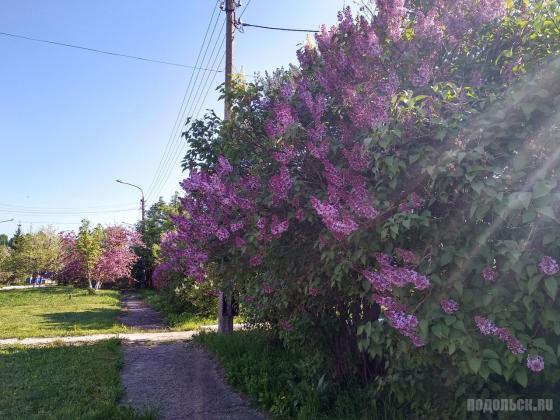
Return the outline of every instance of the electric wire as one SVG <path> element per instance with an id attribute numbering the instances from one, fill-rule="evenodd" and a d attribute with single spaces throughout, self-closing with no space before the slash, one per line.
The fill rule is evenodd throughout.
<path id="1" fill-rule="evenodd" d="M 130 59 L 153 63 L 177 67 L 187 68 L 193 70 L 200 70 L 222 72 L 222 70 L 213 70 L 199 67 L 195 64 L 194 66 L 180 63 L 172 62 L 164 60 L 154 59 L 133 55 L 104 50 L 72 44 L 54 41 L 17 34 L 5 32 L 0 32 L 0 36 L 8 37 L 25 40 L 71 48 L 78 49 L 90 52 L 97 53 Z"/>
<path id="2" fill-rule="evenodd" d="M 194 111 L 199 103 L 200 105 L 196 114 L 193 114 L 193 112 L 189 112 L 187 115 L 190 117 L 198 118 L 211 88 L 215 80 L 216 71 L 214 72 L 214 76 L 210 82 L 209 86 L 204 95 L 204 99 L 200 102 L 201 95 L 198 101 L 194 103 L 197 105 L 191 106 L 191 110 Z M 169 165 L 167 169 L 167 172 L 163 180 L 159 182 L 157 189 L 153 190 L 152 193 L 157 192 L 154 196 L 157 197 L 162 189 L 164 188 L 173 170 L 173 166 Z M 179 148 L 177 149 L 173 159 L 172 159 L 171 163 L 179 157 L 180 152 L 181 154 L 180 141 L 178 144 Z M 252 0 L 249 0 L 240 14 L 239 18 L 241 18 L 246 11 Z M 225 57 L 222 55 L 220 62 L 215 70 L 218 70 L 221 66 L 223 62 Z M 206 82 L 209 78 L 210 73 L 207 73 L 206 81 L 205 80 L 204 84 L 206 88 Z M 219 52 L 226 39 L 222 38 L 222 44 L 218 50 Z M 182 132 L 178 137 L 179 141 L 182 136 Z M 222 30 L 225 29 L 225 24 Z M 214 63 L 217 57 L 215 56 Z M 205 66 L 208 67 L 208 64 Z M 204 88 L 201 90 L 204 91 Z"/>
<path id="3" fill-rule="evenodd" d="M 170 153 L 170 149 L 173 143 L 174 135 L 176 128 L 179 123 L 188 95 L 191 90 L 191 86 L 193 82 L 195 71 L 193 71 L 190 76 L 178 113 L 163 153 L 155 173 L 154 178 L 148 190 L 147 197 L 151 198 L 154 187 L 159 181 L 161 177 L 161 173 L 168 159 L 168 154 Z M 200 61 L 213 20 L 217 10 L 219 1 L 216 1 L 201 45 L 197 57 L 195 65 L 198 66 L 198 62 L 203 63 L 204 60 Z M 219 17 L 219 12 L 212 30 L 211 38 L 207 41 L 209 45 L 214 33 Z M 196 71 L 197 77 L 200 70 Z M 208 48 L 206 45 L 206 52 Z"/>

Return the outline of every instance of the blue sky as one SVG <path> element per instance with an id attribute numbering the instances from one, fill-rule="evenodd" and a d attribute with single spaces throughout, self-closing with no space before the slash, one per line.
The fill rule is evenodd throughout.
<path id="1" fill-rule="evenodd" d="M 0 180 L 0 221 L 13 218 L 15 222 L 0 223 L 0 233 L 12 234 L 20 220 L 24 231 L 50 225 L 59 230 L 75 229 L 83 217 L 98 223 L 134 223 L 139 217 L 138 190 L 115 183 L 117 178 L 140 185 L 149 193 L 149 205 L 158 193 L 167 199 L 178 187 L 178 182 L 184 177 L 179 168 L 179 140 L 173 138 L 168 167 L 172 168 L 166 182 L 153 183 L 191 74 L 189 69 L 142 62 L 0 36 L 0 52 L 3 64 L 0 68 L 0 145 L 2 176 Z M 3 0 L 0 18 L 0 31 L 185 64 L 194 64 L 216 0 L 96 0 L 82 1 L 60 0 Z M 322 23 L 335 24 L 337 11 L 352 0 L 285 0 L 281 2 L 269 0 L 244 0 L 242 8 L 249 3 L 242 20 L 253 24 L 315 29 Z M 296 61 L 295 51 L 305 40 L 306 34 L 246 28 L 244 33 L 236 34 L 236 70 L 243 68 L 247 74 L 276 68 Z M 186 111 L 213 108 L 221 115 L 223 107 L 212 88 L 205 90 L 202 83 L 200 92 L 210 91 L 206 100 L 192 101 Z M 200 74 L 199 82 L 212 79 Z M 213 85 L 218 84 L 223 76 L 219 74 Z M 222 12 L 218 29 L 225 18 Z M 180 152 L 186 149 L 181 140 Z"/>

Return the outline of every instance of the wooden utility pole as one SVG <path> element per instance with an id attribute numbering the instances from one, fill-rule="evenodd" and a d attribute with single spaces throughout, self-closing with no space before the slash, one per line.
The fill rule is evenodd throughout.
<path id="1" fill-rule="evenodd" d="M 236 4 L 235 0 L 225 0 L 226 22 L 225 81 L 224 121 L 228 121 L 231 116 L 231 102 L 229 98 L 229 93 L 231 89 L 233 66 L 233 45 L 235 25 L 235 12 Z M 233 319 L 234 315 L 233 302 L 233 294 L 231 290 L 227 291 L 221 290 L 219 297 L 219 307 L 218 305 L 219 316 L 218 333 L 229 333 L 233 331 Z"/>

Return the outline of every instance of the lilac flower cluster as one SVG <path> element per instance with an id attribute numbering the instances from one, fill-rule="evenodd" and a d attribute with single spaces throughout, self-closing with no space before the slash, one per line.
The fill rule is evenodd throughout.
<path id="1" fill-rule="evenodd" d="M 544 360 L 542 356 L 538 355 L 534 356 L 528 355 L 527 360 L 527 366 L 531 371 L 535 372 L 539 372 L 543 370 L 544 368 Z"/>
<path id="2" fill-rule="evenodd" d="M 492 335 L 498 337 L 501 341 L 505 342 L 508 348 L 512 354 L 521 354 L 525 352 L 526 348 L 517 338 L 512 335 L 511 331 L 507 328 L 501 328 L 497 327 L 494 323 L 486 318 L 479 316 L 475 316 L 474 320 L 480 332 L 485 335 Z"/>
<path id="3" fill-rule="evenodd" d="M 421 209 L 424 205 L 425 201 L 420 195 L 414 192 L 408 197 L 407 201 L 400 203 L 398 208 L 400 212 L 410 212 Z"/>
<path id="4" fill-rule="evenodd" d="M 398 258 L 402 260 L 405 264 L 407 264 L 411 265 L 416 263 L 417 262 L 417 258 L 415 254 L 411 251 L 400 248 L 395 248 L 395 252 Z"/>
<path id="5" fill-rule="evenodd" d="M 275 287 L 270 283 L 264 283 L 261 288 L 261 289 L 264 294 L 270 294 L 274 293 L 275 289 Z"/>
<path id="6" fill-rule="evenodd" d="M 558 273 L 560 269 L 558 262 L 556 260 L 549 256 L 544 256 L 541 260 L 539 264 L 539 269 L 545 274 L 550 276 L 554 275 Z"/>
<path id="7" fill-rule="evenodd" d="M 446 299 L 448 300 L 444 300 L 440 301 L 440 304 L 444 312 L 448 314 L 452 314 L 457 311 L 459 310 L 459 304 L 455 301 L 451 299 Z"/>
<path id="8" fill-rule="evenodd" d="M 279 328 L 284 331 L 288 332 L 293 330 L 293 328 L 291 324 L 288 320 L 282 319 L 278 322 L 278 324 Z"/>
<path id="9" fill-rule="evenodd" d="M 262 256 L 257 254 L 257 255 L 252 256 L 249 261 L 249 265 L 252 267 L 260 266 L 262 263 Z"/>
<path id="10" fill-rule="evenodd" d="M 288 230 L 289 226 L 289 224 L 288 220 L 281 221 L 275 216 L 273 216 L 271 221 L 270 232 L 273 237 L 277 237 L 281 236 L 284 232 Z"/>
<path id="11" fill-rule="evenodd" d="M 483 279 L 489 282 L 490 282 L 494 281 L 497 277 L 497 273 L 492 267 L 488 266 L 483 269 L 482 273 Z"/>
<path id="12" fill-rule="evenodd" d="M 287 166 L 282 166 L 277 174 L 272 176 L 269 182 L 269 186 L 273 194 L 273 202 L 277 203 L 283 200 L 288 200 L 288 194 L 292 186 L 292 182 Z"/>
<path id="13" fill-rule="evenodd" d="M 323 202 L 315 197 L 311 197 L 310 201 L 312 206 L 320 217 L 325 225 L 333 234 L 338 239 L 342 239 L 348 236 L 358 228 L 358 224 L 348 216 L 342 216 L 340 210 L 337 206 Z"/>
<path id="14" fill-rule="evenodd" d="M 493 322 L 483 317 L 479 316 L 474 316 L 474 320 L 478 328 L 482 334 L 487 335 L 494 335 L 496 334 L 498 329 L 497 328 Z"/>
<path id="15" fill-rule="evenodd" d="M 421 337 L 417 334 L 418 321 L 417 317 L 414 315 L 406 313 L 403 305 L 398 302 L 393 298 L 388 296 L 374 295 L 373 297 L 374 301 L 380 305 L 385 315 L 390 326 L 398 330 L 402 334 L 410 339 L 414 346 L 419 347 L 425 344 Z"/>
<path id="16" fill-rule="evenodd" d="M 363 274 L 377 290 L 382 291 L 389 290 L 392 286 L 399 287 L 403 287 L 408 284 L 412 284 L 417 290 L 426 290 L 430 285 L 429 279 L 425 276 L 413 270 L 406 268 L 394 266 L 392 257 L 390 255 L 382 253 L 375 253 L 374 255 L 380 267 L 379 271 L 375 272 L 364 270 Z"/>

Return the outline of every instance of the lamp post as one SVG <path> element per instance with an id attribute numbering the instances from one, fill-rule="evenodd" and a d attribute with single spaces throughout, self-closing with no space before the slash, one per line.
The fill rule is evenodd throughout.
<path id="1" fill-rule="evenodd" d="M 4 220 L 0 221 L 0 223 L 4 223 L 13 221 L 15 219 L 11 218 L 13 219 Z"/>
<path id="2" fill-rule="evenodd" d="M 130 183 L 117 179 L 116 182 L 121 184 L 128 185 L 132 187 L 137 188 L 141 193 L 141 213 L 142 229 L 142 233 L 145 234 L 145 201 L 144 192 L 142 188 L 134 184 Z M 145 259 L 142 263 L 143 279 L 143 283 L 144 287 L 148 287 L 147 280 L 146 270 L 145 263 Z"/>

